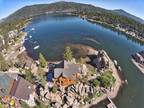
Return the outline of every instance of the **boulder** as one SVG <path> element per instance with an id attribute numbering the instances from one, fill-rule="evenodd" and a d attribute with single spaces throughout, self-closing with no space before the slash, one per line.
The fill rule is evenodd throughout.
<path id="1" fill-rule="evenodd" d="M 75 99 L 69 96 L 66 96 L 67 104 L 70 106 L 73 104 L 74 100 Z"/>
<path id="2" fill-rule="evenodd" d="M 73 103 L 72 108 L 78 108 L 79 106 L 79 104 L 76 98 Z"/>
<path id="3" fill-rule="evenodd" d="M 58 103 L 55 103 L 54 106 L 54 108 L 60 108 L 62 106 Z"/>
<path id="4" fill-rule="evenodd" d="M 115 60 L 113 61 L 115 66 L 118 66 L 118 62 Z"/>
<path id="5" fill-rule="evenodd" d="M 85 64 L 83 64 L 81 68 L 82 68 L 81 73 L 82 71 L 82 75 L 86 76 L 88 71 L 88 70 Z"/>
<path id="6" fill-rule="evenodd" d="M 81 95 L 83 84 L 81 82 L 78 89 L 78 93 Z"/>
<path id="7" fill-rule="evenodd" d="M 67 108 L 70 107 L 66 104 L 64 104 L 62 108 Z"/>
<path id="8" fill-rule="evenodd" d="M 85 94 L 85 86 L 83 86 L 81 92 L 81 96 L 84 96 Z"/>

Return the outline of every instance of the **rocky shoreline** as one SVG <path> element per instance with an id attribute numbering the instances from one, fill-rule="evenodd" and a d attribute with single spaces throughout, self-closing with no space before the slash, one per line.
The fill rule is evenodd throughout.
<path id="1" fill-rule="evenodd" d="M 108 95 L 110 98 L 115 98 L 117 95 L 119 91 L 121 86 L 122 86 L 122 81 L 119 75 L 119 73 L 114 64 L 113 61 L 112 61 L 104 50 L 101 51 L 104 52 L 105 57 L 109 60 L 109 65 L 112 72 L 112 74 L 116 80 L 116 81 L 114 85 L 111 90 L 111 91 L 108 92 L 99 97 L 96 98 L 96 100 L 92 100 L 90 104 L 88 103 L 86 103 L 85 105 L 81 105 L 80 104 L 81 108 L 88 108 L 92 106 L 93 105 L 95 105 L 102 101 L 106 99 Z M 94 55 L 98 53 L 98 51 L 93 48 L 92 47 L 80 44 L 74 44 L 76 45 L 72 44 L 68 44 L 69 46 L 74 48 L 75 49 L 82 51 L 78 53 L 83 54 L 81 53 L 85 54 L 82 56 L 84 57 L 88 55 Z M 24 36 L 22 40 L 22 45 L 24 42 Z M 87 59 L 87 58 L 88 57 L 84 58 Z"/>
<path id="2" fill-rule="evenodd" d="M 103 22 L 97 21 L 91 18 L 87 18 L 86 16 L 79 16 L 80 18 L 85 19 L 90 22 L 95 23 L 101 24 L 111 28 L 118 31 L 123 33 L 130 37 L 131 38 L 138 40 L 138 41 L 143 43 L 144 42 L 144 38 L 137 35 L 136 34 L 136 33 L 128 31 L 126 31 L 126 29 L 119 27 L 120 26 L 115 27 L 111 24 L 110 24 Z"/>
<path id="3" fill-rule="evenodd" d="M 117 96 L 120 89 L 122 85 L 122 80 L 119 75 L 119 73 L 115 66 L 113 62 L 109 57 L 105 51 L 104 52 L 105 54 L 108 59 L 109 59 L 111 68 L 113 73 L 113 75 L 116 79 L 116 81 L 112 91 L 105 95 L 99 97 L 93 102 L 89 105 L 86 105 L 80 108 L 88 108 L 92 106 L 93 105 L 95 105 L 102 101 L 106 99 L 107 97 L 108 96 L 113 99 L 117 97 L 115 96 Z M 87 48 L 89 49 L 89 54 L 91 54 L 95 53 L 96 50 L 88 46 Z"/>
<path id="4" fill-rule="evenodd" d="M 89 105 L 88 103 L 84 105 L 83 105 L 79 108 L 89 108 L 94 105 L 95 105 L 104 100 L 107 99 L 107 96 L 111 98 L 112 99 L 116 98 L 117 94 L 118 96 L 119 91 L 122 86 L 123 82 L 124 84 L 123 80 L 120 75 L 120 72 L 116 67 L 114 63 L 109 57 L 107 53 L 103 50 L 102 50 L 104 53 L 106 57 L 106 59 L 107 57 L 110 63 L 110 67 L 113 73 L 112 74 L 116 79 L 115 85 L 114 86 L 111 91 L 106 93 L 107 94 L 103 94 L 102 96 L 96 98 L 96 100 L 93 100 Z M 81 53 L 85 53 L 85 57 L 87 55 L 97 54 L 97 50 L 96 50 L 93 48 L 89 46 L 80 44 L 67 44 L 71 47 L 73 48 L 71 49 L 75 49 L 80 50 L 81 48 Z M 87 60 L 87 56 L 85 59 Z"/>

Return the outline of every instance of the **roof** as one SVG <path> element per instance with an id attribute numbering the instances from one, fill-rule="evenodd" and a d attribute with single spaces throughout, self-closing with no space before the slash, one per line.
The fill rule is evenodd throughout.
<path id="1" fill-rule="evenodd" d="M 5 96 L 10 95 L 10 92 L 14 82 L 14 79 L 9 76 L 8 75 L 4 73 L 0 73 L 0 96 Z"/>
<path id="2" fill-rule="evenodd" d="M 19 76 L 18 77 L 13 86 L 11 94 L 13 94 L 11 95 L 19 99 L 25 100 L 29 100 L 30 93 L 31 94 L 32 94 L 34 90 L 33 85 L 31 83 Z"/>
<path id="3" fill-rule="evenodd" d="M 71 78 L 73 79 L 72 76 L 73 75 L 77 73 L 80 73 L 80 65 L 76 64 L 74 64 L 70 62 L 64 60 L 62 63 L 63 63 L 62 67 L 60 68 L 58 68 L 54 69 L 54 78 L 57 78 L 61 75 L 64 77 L 72 79 Z"/>
<path id="4" fill-rule="evenodd" d="M 32 94 L 34 90 L 33 85 L 29 82 L 23 78 L 17 75 L 19 74 L 15 73 L 6 73 L 0 72 L 0 96 L 13 96 L 19 99 L 28 100 L 29 100 L 30 93 L 31 94 Z"/>
<path id="5" fill-rule="evenodd" d="M 80 66 L 76 64 L 68 64 L 68 68 L 64 69 L 64 70 L 62 74 L 65 78 L 66 77 L 71 78 L 72 76 L 73 75 L 77 73 L 80 73 Z"/>

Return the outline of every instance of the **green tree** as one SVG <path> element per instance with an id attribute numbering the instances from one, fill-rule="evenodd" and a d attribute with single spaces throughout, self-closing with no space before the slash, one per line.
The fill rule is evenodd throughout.
<path id="1" fill-rule="evenodd" d="M 72 60 L 73 56 L 71 48 L 68 46 L 65 48 L 64 55 L 63 56 L 65 60 L 70 61 Z"/>
<path id="2" fill-rule="evenodd" d="M 116 80 L 112 74 L 111 72 L 107 72 L 103 74 L 101 74 L 103 75 L 98 78 L 101 82 L 102 86 L 106 88 L 110 87 L 114 84 Z"/>
<path id="3" fill-rule="evenodd" d="M 30 108 L 28 104 L 26 102 L 22 101 L 20 101 L 21 107 L 24 108 Z"/>
<path id="4" fill-rule="evenodd" d="M 25 79 L 32 83 L 34 83 L 34 76 L 31 71 L 31 69 L 26 69 L 25 72 Z"/>
<path id="5" fill-rule="evenodd" d="M 80 57 L 77 62 L 81 64 L 85 64 L 85 62 L 84 58 Z"/>
<path id="6" fill-rule="evenodd" d="M 44 67 L 43 69 L 40 65 L 38 68 L 38 72 L 37 77 L 42 85 L 44 86 L 47 82 L 46 79 L 46 74 L 44 70 Z"/>
<path id="7" fill-rule="evenodd" d="M 57 87 L 55 86 L 53 86 L 51 90 L 52 93 L 56 93 L 57 91 Z"/>
<path id="8" fill-rule="evenodd" d="M 95 87 L 97 87 L 101 84 L 100 83 L 96 78 L 95 80 L 92 81 L 94 82 L 92 82 Z"/>
<path id="9" fill-rule="evenodd" d="M 47 62 L 44 56 L 40 53 L 39 55 L 39 59 L 40 67 L 45 68 L 47 66 Z"/>
<path id="10" fill-rule="evenodd" d="M 8 69 L 9 68 L 7 63 L 1 53 L 0 56 L 0 70 L 3 71 L 7 71 Z"/>
<path id="11" fill-rule="evenodd" d="M 37 105 L 33 108 L 51 108 L 50 105 L 45 105 L 41 100 L 37 99 L 35 101 Z"/>

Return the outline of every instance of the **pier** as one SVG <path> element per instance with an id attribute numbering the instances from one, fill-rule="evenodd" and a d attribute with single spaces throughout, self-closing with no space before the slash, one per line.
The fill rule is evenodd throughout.
<path id="1" fill-rule="evenodd" d="M 107 96 L 108 99 L 110 103 L 105 107 L 109 108 L 117 108 L 113 101 L 110 99 L 111 98 Z"/>

